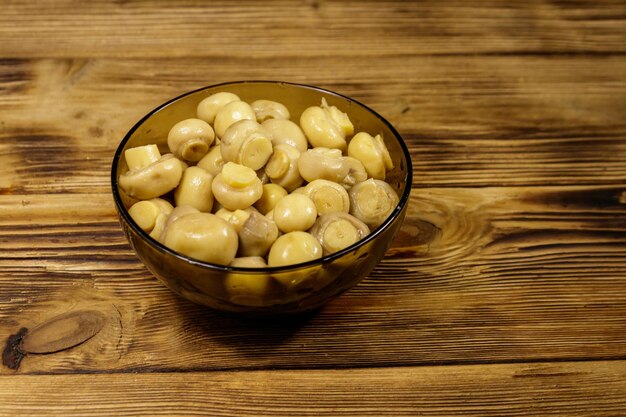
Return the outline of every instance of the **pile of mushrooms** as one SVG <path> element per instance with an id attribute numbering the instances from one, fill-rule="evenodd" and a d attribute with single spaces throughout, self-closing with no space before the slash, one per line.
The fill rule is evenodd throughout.
<path id="1" fill-rule="evenodd" d="M 130 197 L 137 200 L 129 209 L 130 216 L 141 229 L 166 246 L 187 256 L 210 263 L 248 268 L 290 265 L 314 260 L 344 249 L 358 242 L 383 223 L 398 205 L 399 199 L 394 189 L 385 180 L 388 171 L 393 169 L 393 162 L 381 135 L 372 136 L 366 132 L 355 132 L 348 115 L 322 98 L 321 106 L 307 107 L 296 124 L 285 106 L 275 101 L 261 99 L 248 104 L 229 91 L 209 95 L 198 104 L 196 114 L 173 125 L 167 137 L 168 153 L 162 155 L 156 144 L 141 146 L 124 151 L 128 170 L 119 177 L 119 186 Z M 240 288 L 244 283 L 232 281 L 229 288 Z"/>

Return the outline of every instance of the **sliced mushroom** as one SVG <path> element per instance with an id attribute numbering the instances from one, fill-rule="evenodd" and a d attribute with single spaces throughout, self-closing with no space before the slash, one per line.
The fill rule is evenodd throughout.
<path id="1" fill-rule="evenodd" d="M 225 221 L 210 213 L 191 213 L 179 217 L 168 226 L 163 243 L 171 249 L 198 260 L 221 265 L 228 265 L 235 257 L 238 247 L 238 236 L 233 227 Z"/>
<path id="2" fill-rule="evenodd" d="M 197 107 L 197 116 L 208 123 L 213 124 L 217 113 L 227 104 L 233 101 L 240 101 L 240 98 L 235 94 L 228 92 L 219 92 L 211 95 L 200 102 Z"/>
<path id="3" fill-rule="evenodd" d="M 207 153 L 215 138 L 215 134 L 212 127 L 206 122 L 200 119 L 190 118 L 179 122 L 174 125 L 169 132 L 167 141 L 170 151 L 178 158 L 188 161 L 198 161 Z"/>
<path id="4" fill-rule="evenodd" d="M 243 101 L 233 101 L 226 104 L 217 112 L 214 123 L 215 132 L 220 139 L 223 137 L 227 128 L 238 121 L 246 119 L 251 120 L 256 120 L 256 116 L 249 104 Z"/>
<path id="5" fill-rule="evenodd" d="M 214 177 L 221 172 L 222 169 L 225 162 L 222 157 L 220 145 L 215 145 L 210 148 L 206 155 L 197 163 L 197 166 L 204 169 Z"/>
<path id="6" fill-rule="evenodd" d="M 247 219 L 238 233 L 239 237 L 239 250 L 238 254 L 241 256 L 265 256 L 268 252 L 272 244 L 278 238 L 279 232 L 275 222 L 266 218 L 266 217 L 259 213 L 251 212 Z"/>
<path id="7" fill-rule="evenodd" d="M 319 179 L 324 179 L 335 182 L 340 182 L 348 175 L 349 167 L 345 162 L 340 150 L 321 147 L 310 149 L 300 155 L 298 162 L 299 173 L 306 181 L 310 182 Z"/>
<path id="8" fill-rule="evenodd" d="M 303 184 L 303 179 L 300 174 L 298 166 L 298 162 L 301 154 L 297 149 L 292 146 L 285 144 L 281 144 L 274 147 L 274 152 L 266 163 L 265 170 L 271 182 L 279 185 L 289 192 Z"/>
<path id="9" fill-rule="evenodd" d="M 323 249 L 324 256 L 340 251 L 359 241 L 370 233 L 368 226 L 357 218 L 347 213 L 339 212 L 325 214 L 319 217 L 317 221 L 309 231 L 320 243 Z"/>
<path id="10" fill-rule="evenodd" d="M 278 119 L 267 119 L 262 124 L 270 133 L 272 138 L 272 142 L 274 146 L 281 144 L 285 144 L 293 146 L 300 152 L 306 151 L 308 147 L 308 142 L 301 128 L 295 123 L 290 120 Z"/>
<path id="11" fill-rule="evenodd" d="M 349 213 L 350 201 L 348 193 L 344 187 L 335 182 L 321 179 L 317 179 L 307 184 L 303 191 L 314 203 L 317 209 L 318 215 L 335 212 L 342 212 Z"/>
<path id="12" fill-rule="evenodd" d="M 261 213 L 265 215 L 274 208 L 276 204 L 281 198 L 285 197 L 288 193 L 284 188 L 277 184 L 269 183 L 271 184 L 263 184 L 263 192 L 261 198 L 253 206 Z"/>
<path id="13" fill-rule="evenodd" d="M 303 231 L 308 230 L 314 223 L 317 218 L 317 210 L 315 204 L 307 195 L 299 194 L 291 194 L 286 196 L 277 202 L 273 210 L 273 219 L 281 232 Z"/>
<path id="14" fill-rule="evenodd" d="M 272 154 L 273 149 L 270 132 L 254 120 L 249 120 L 245 119 L 236 122 L 229 126 L 221 138 L 220 147 L 223 158 L 225 162 L 234 162 L 248 167 L 256 171 L 262 168 L 266 163 Z"/>
<path id="15" fill-rule="evenodd" d="M 160 159 L 161 155 L 159 151 L 158 146 L 154 144 L 142 146 L 127 149 L 124 153 L 125 159 L 129 170 L 138 170 L 144 168 Z"/>
<path id="16" fill-rule="evenodd" d="M 317 239 L 309 233 L 301 231 L 290 232 L 278 237 L 270 249 L 268 257 L 268 266 L 273 267 L 297 264 L 321 258 L 323 251 L 321 246 Z"/>
<path id="17" fill-rule="evenodd" d="M 263 186 L 261 181 L 257 176 L 255 171 L 250 168 L 230 162 L 224 165 L 221 173 L 216 176 L 212 184 L 212 189 L 214 197 L 226 208 L 230 210 L 243 209 L 247 208 L 254 204 L 261 196 L 263 192 Z"/>
<path id="18" fill-rule="evenodd" d="M 321 106 L 313 106 L 306 109 L 302 114 L 300 120 L 300 125 L 307 137 L 310 143 L 315 147 L 321 147 L 334 148 L 342 150 L 346 149 L 346 136 L 353 134 L 354 128 L 346 113 L 341 112 L 337 107 L 328 105 L 323 97 Z"/>
<path id="19" fill-rule="evenodd" d="M 172 190 L 179 184 L 183 171 L 183 166 L 180 161 L 171 154 L 165 154 L 158 160 L 147 166 L 140 169 L 128 171 L 127 173 L 121 175 L 119 179 L 119 185 L 129 196 L 139 200 L 147 200 L 161 196 Z"/>
<path id="20" fill-rule="evenodd" d="M 153 199 L 140 201 L 132 205 L 128 210 L 128 212 L 131 217 L 140 228 L 147 233 L 151 234 L 157 224 L 157 220 L 159 215 L 163 214 L 167 217 L 174 209 L 170 203 L 160 198 L 155 198 Z M 158 229 L 155 235 L 159 234 Z M 153 237 L 158 238 L 158 236 L 154 236 Z"/>
<path id="21" fill-rule="evenodd" d="M 386 172 L 393 169 L 393 163 L 388 150 L 385 145 L 381 135 L 372 136 L 365 132 L 359 132 L 351 140 L 348 147 L 348 156 L 353 157 L 361 161 L 369 176 L 375 179 L 384 180 L 386 176 Z"/>
<path id="22" fill-rule="evenodd" d="M 186 169 L 183 174 L 180 182 L 174 193 L 175 202 L 177 206 L 184 205 L 191 206 L 202 212 L 211 212 L 214 200 L 212 190 L 213 176 L 203 169 L 197 166 L 191 166 Z"/>
<path id="23" fill-rule="evenodd" d="M 350 200 L 350 214 L 362 221 L 372 229 L 376 228 L 386 220 L 397 206 L 399 202 L 399 198 L 394 190 L 389 184 L 383 181 L 371 178 L 363 182 L 357 184 L 351 188 L 349 192 Z"/>
<path id="24" fill-rule="evenodd" d="M 281 103 L 269 100 L 257 100 L 251 103 L 251 106 L 254 111 L 256 115 L 256 120 L 260 123 L 266 120 L 273 119 L 285 119 L 285 120 L 290 118 L 290 114 L 287 108 Z"/>

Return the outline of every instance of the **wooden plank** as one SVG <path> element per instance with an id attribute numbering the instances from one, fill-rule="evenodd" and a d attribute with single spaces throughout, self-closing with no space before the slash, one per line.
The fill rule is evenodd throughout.
<path id="1" fill-rule="evenodd" d="M 626 361 L 606 361 L 582 363 L 483 365 L 475 366 L 404 367 L 398 368 L 308 371 L 259 371 L 237 372 L 116 374 L 0 377 L 0 414 L 15 416 L 186 416 L 197 415 L 228 416 L 277 416 L 288 415 L 311 416 L 444 416 L 455 415 L 476 416 L 618 416 L 626 407 Z"/>
<path id="2" fill-rule="evenodd" d="M 435 2 L 374 1 L 358 2 L 348 1 L 266 2 L 240 1 L 235 5 L 227 1 L 198 2 L 126 1 L 100 1 L 82 2 L 76 0 L 33 2 L 12 0 L 4 3 L 0 15 L 0 57 L 170 57 L 209 56 L 218 58 L 226 55 L 242 57 L 308 57 L 351 56 L 373 53 L 380 56 L 443 54 L 578 53 L 625 53 L 624 8 L 621 1 L 581 2 L 541 2 L 457 1 Z"/>
<path id="3" fill-rule="evenodd" d="M 626 177 L 626 126 L 624 119 L 626 58 L 467 57 L 461 61 L 451 57 L 421 58 L 396 58 L 378 61 L 365 56 L 345 60 L 333 59 L 318 68 L 313 59 L 302 59 L 285 66 L 285 61 L 257 60 L 253 66 L 243 59 L 229 58 L 216 67 L 210 59 L 145 61 L 141 60 L 12 60 L 0 62 L 0 90 L 8 93 L 0 95 L 0 192 L 6 194 L 108 192 L 111 159 L 118 143 L 129 128 L 152 108 L 172 97 L 203 85 L 238 78 L 261 78 L 267 69 L 276 70 L 277 77 L 293 81 L 307 81 L 353 96 L 379 111 L 397 127 L 409 145 L 415 167 L 414 184 L 419 187 L 434 187 L 530 185 L 623 184 Z M 396 68 L 393 79 L 380 84 L 390 66 Z M 159 68 L 159 77 L 154 77 L 154 68 Z M 354 67 L 362 68 L 356 76 Z"/>
<path id="4" fill-rule="evenodd" d="M 505 361 L 623 357 L 626 350 L 626 222 L 625 187 L 526 187 L 462 189 L 415 189 L 404 226 L 388 255 L 367 280 L 314 315 L 261 323 L 219 315 L 175 297 L 151 276 L 134 257 L 123 237 L 109 195 L 62 195 L 0 196 L 0 230 L 0 339 L 4 341 L 22 327 L 30 328 L 62 313 L 79 309 L 98 309 L 110 318 L 102 332 L 79 347 L 50 355 L 28 355 L 18 370 L 23 373 L 158 369 L 218 369 L 332 367 L 413 364 L 498 362 Z M 2 367 L 2 373 L 14 372 Z"/>

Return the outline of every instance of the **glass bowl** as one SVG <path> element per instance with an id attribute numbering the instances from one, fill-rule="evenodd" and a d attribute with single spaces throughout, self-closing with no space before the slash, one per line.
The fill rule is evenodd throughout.
<path id="1" fill-rule="evenodd" d="M 259 316 L 298 313 L 315 309 L 352 287 L 368 275 L 382 258 L 398 232 L 405 216 L 412 181 L 412 167 L 409 152 L 400 136 L 390 123 L 370 108 L 348 97 L 318 87 L 275 81 L 242 81 L 214 85 L 184 94 L 159 106 L 144 117 L 124 136 L 113 158 L 111 177 L 113 195 L 121 224 L 132 248 L 151 273 L 177 294 L 191 301 L 218 310 Z M 398 205 L 384 223 L 363 239 L 350 247 L 317 260 L 295 265 L 263 268 L 242 268 L 212 264 L 193 259 L 169 249 L 143 231 L 130 217 L 127 209 L 135 202 L 119 187 L 118 178 L 127 168 L 123 155 L 126 149 L 155 142 L 163 152 L 167 154 L 167 135 L 171 127 L 180 120 L 196 116 L 196 107 L 201 100 L 218 91 L 230 91 L 249 103 L 260 98 L 282 102 L 289 110 L 293 121 L 298 121 L 301 114 L 307 107 L 320 104 L 322 97 L 348 114 L 357 132 L 365 131 L 373 135 L 382 134 L 394 163 L 394 169 L 389 172 L 386 180 L 396 191 L 400 199 Z"/>

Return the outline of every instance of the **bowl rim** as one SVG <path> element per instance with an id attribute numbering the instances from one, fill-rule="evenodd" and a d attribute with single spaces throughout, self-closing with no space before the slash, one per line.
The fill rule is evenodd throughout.
<path id="1" fill-rule="evenodd" d="M 366 105 L 348 96 L 321 87 L 299 83 L 271 80 L 241 80 L 219 83 L 203 87 L 184 93 L 161 104 L 142 117 L 126 134 L 116 149 L 111 167 L 111 180 L 112 192 L 118 213 L 132 230 L 144 240 L 157 249 L 181 260 L 196 266 L 227 273 L 231 272 L 253 274 L 267 274 L 294 271 L 305 269 L 319 265 L 326 265 L 363 246 L 383 233 L 395 220 L 401 213 L 408 202 L 412 184 L 413 173 L 411 157 L 408 149 L 403 139 L 396 129 L 381 115 Z M 123 149 L 134 133 L 145 121 L 161 110 L 186 97 L 204 90 L 225 87 L 235 84 L 272 84 L 285 85 L 314 90 L 321 93 L 341 98 L 362 107 L 374 116 L 389 129 L 396 138 L 404 155 L 406 163 L 406 171 L 405 186 L 397 205 L 385 221 L 364 238 L 342 250 L 320 258 L 302 263 L 289 265 L 257 268 L 237 267 L 215 264 L 199 260 L 174 251 L 152 237 L 140 228 L 130 216 L 123 204 L 119 189 L 117 174 L 118 166 L 122 156 Z"/>

